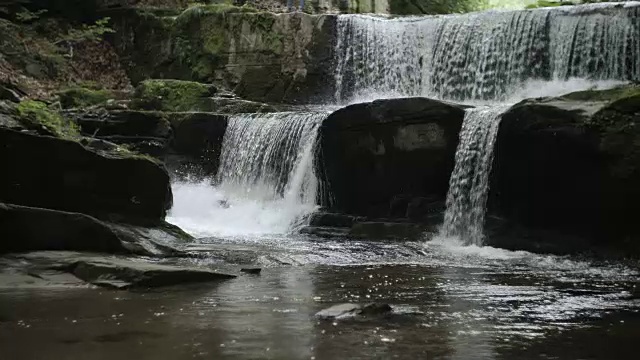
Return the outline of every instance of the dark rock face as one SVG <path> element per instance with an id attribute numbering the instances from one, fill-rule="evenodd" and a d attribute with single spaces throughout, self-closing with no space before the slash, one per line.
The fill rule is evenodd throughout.
<path id="1" fill-rule="evenodd" d="M 406 222 L 405 223 L 389 222 L 375 222 L 371 221 L 369 222 L 360 222 L 353 225 L 349 232 L 349 236 L 353 238 L 376 239 L 414 240 L 419 240 L 424 237 L 424 233 L 427 229 L 419 224 Z"/>
<path id="2" fill-rule="evenodd" d="M 218 167 L 222 144 L 228 121 L 228 115 L 199 112 L 171 112 L 99 109 L 92 111 L 66 113 L 78 124 L 83 135 L 118 144 L 125 145 L 135 151 L 152 156 L 165 162 L 169 169 L 182 173 L 190 173 L 208 176 L 215 174 Z"/>
<path id="3" fill-rule="evenodd" d="M 128 74 L 134 83 L 150 78 L 168 78 L 215 83 L 232 90 L 241 97 L 252 101 L 281 102 L 309 101 L 318 103 L 330 97 L 333 92 L 331 67 L 326 65 L 332 60 L 335 16 L 312 16 L 300 13 L 280 14 L 252 12 L 238 8 L 225 11 L 215 7 L 189 9 L 176 18 L 156 16 L 150 12 L 133 9 L 106 11 L 100 14 L 113 18 L 112 26 L 117 32 L 109 38 L 118 53 L 129 60 L 125 65 Z"/>
<path id="4" fill-rule="evenodd" d="M 458 136 L 464 116 L 464 109 L 459 106 L 425 98 L 408 98 L 404 99 L 381 100 L 349 106 L 333 113 L 325 120 L 320 130 L 319 174 L 323 174 L 322 185 L 332 197 L 323 199 L 323 203 L 340 212 L 378 217 L 392 216 L 405 217 L 409 203 L 415 198 L 431 198 L 442 201 L 446 196 L 449 178 L 453 168 Z M 401 205 L 393 204 L 398 197 L 407 200 Z M 412 216 L 421 217 L 414 209 Z"/>
<path id="5" fill-rule="evenodd" d="M 131 253 L 143 255 L 171 255 L 178 252 L 170 245 L 181 243 L 190 237 L 171 225 L 163 223 L 151 228 L 144 228 L 128 225 L 105 222 L 84 214 L 6 204 L 0 204 L 0 253 L 19 252 L 45 250 L 86 251 L 119 254 Z"/>
<path id="6" fill-rule="evenodd" d="M 85 135 L 101 139 L 120 144 L 128 144 L 142 146 L 146 143 L 156 143 L 158 148 L 162 149 L 167 146 L 168 141 L 172 134 L 172 129 L 166 116 L 161 112 L 143 111 L 121 110 L 109 111 L 100 108 L 100 110 L 80 112 L 72 112 L 68 113 L 80 127 L 81 132 Z M 152 155 L 161 155 L 161 151 L 158 153 L 152 153 Z"/>
<path id="7" fill-rule="evenodd" d="M 516 105 L 504 114 L 496 146 L 491 186 L 490 209 L 516 223 L 530 228 L 552 230 L 589 239 L 600 245 L 616 245 L 619 249 L 632 248 L 639 251 L 640 246 L 632 240 L 638 233 L 635 219 L 640 212 L 640 151 L 640 94 L 611 99 L 603 92 L 596 92 L 591 96 L 584 92 L 559 98 L 527 100 Z"/>
<path id="8" fill-rule="evenodd" d="M 321 227 L 351 227 L 356 222 L 361 219 L 357 217 L 344 214 L 340 214 L 323 212 L 318 212 L 313 214 L 312 214 L 309 220 L 309 224 L 312 226 Z"/>
<path id="9" fill-rule="evenodd" d="M 0 127 L 0 165 L 3 175 L 0 179 L 0 201 L 21 205 L 84 213 L 114 221 L 151 224 L 161 222 L 172 203 L 172 196 L 168 174 L 164 167 L 153 161 L 133 154 L 119 154 L 92 151 L 77 142 L 45 136 L 37 136 Z"/>
<path id="10" fill-rule="evenodd" d="M 228 122 L 228 116 L 208 113 L 176 113 L 168 115 L 173 129 L 173 137 L 170 143 L 170 152 L 172 156 L 167 159 L 167 166 L 173 170 L 188 173 L 201 173 L 206 176 L 214 175 L 218 169 L 224 135 Z"/>

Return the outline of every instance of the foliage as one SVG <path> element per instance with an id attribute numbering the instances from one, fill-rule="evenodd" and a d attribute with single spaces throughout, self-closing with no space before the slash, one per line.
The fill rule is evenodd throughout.
<path id="1" fill-rule="evenodd" d="M 47 9 L 36 10 L 38 11 L 33 12 L 25 8 L 21 8 L 21 10 L 15 14 L 15 17 L 18 22 L 24 23 L 28 23 L 39 19 L 41 15 L 47 13 Z"/>
<path id="2" fill-rule="evenodd" d="M 44 130 L 48 133 L 58 137 L 76 140 L 79 136 L 79 128 L 75 122 L 64 118 L 57 112 L 51 109 L 43 102 L 31 100 L 27 100 L 19 103 L 16 109 L 20 120 L 26 127 L 38 130 Z"/>
<path id="3" fill-rule="evenodd" d="M 88 24 L 83 24 L 78 28 L 73 28 L 69 29 L 68 33 L 62 36 L 58 43 L 63 42 L 72 42 L 95 41 L 101 40 L 104 34 L 116 32 L 111 28 L 107 26 L 110 20 L 109 16 L 96 21 L 94 24 L 86 25 Z"/>

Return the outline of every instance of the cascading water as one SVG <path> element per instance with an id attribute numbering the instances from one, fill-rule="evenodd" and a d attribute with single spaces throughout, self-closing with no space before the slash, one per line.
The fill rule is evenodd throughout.
<path id="1" fill-rule="evenodd" d="M 336 101 L 344 102 L 354 97 L 382 94 L 386 96 L 422 96 L 461 101 L 477 100 L 506 101 L 529 81 L 566 81 L 572 79 L 640 81 L 640 2 L 607 3 L 516 11 L 493 11 L 463 15 L 416 17 L 389 19 L 363 15 L 347 15 L 338 17 L 338 40 L 336 46 Z"/>
<path id="2" fill-rule="evenodd" d="M 482 245 L 485 208 L 489 187 L 489 175 L 500 116 L 508 104 L 527 97 L 552 96 L 583 89 L 606 87 L 640 79 L 640 2 L 633 1 L 624 3 L 605 3 L 566 7 L 545 8 L 522 11 L 492 11 L 462 15 L 389 18 L 361 15 L 345 15 L 338 18 L 338 40 L 336 44 L 336 80 L 335 97 L 338 104 L 366 99 L 411 96 L 420 96 L 478 104 L 492 104 L 492 108 L 481 107 L 467 111 L 456 156 L 456 164 L 450 182 L 445 219 L 440 235 L 444 238 L 456 238 L 467 244 Z"/>
<path id="3" fill-rule="evenodd" d="M 314 171 L 313 162 L 318 126 L 327 115 L 326 113 L 292 113 L 242 114 L 231 116 L 224 137 L 219 169 L 213 187 L 210 182 L 177 184 L 174 188 L 175 203 L 168 220 L 200 236 L 219 236 L 281 234 L 290 231 L 293 225 L 307 214 L 315 210 L 318 184 Z"/>
<path id="4" fill-rule="evenodd" d="M 450 179 L 449 189 L 446 202 L 446 209 L 444 222 L 440 231 L 440 236 L 446 238 L 454 238 L 466 244 L 477 245 L 482 245 L 483 239 L 483 229 L 489 186 L 489 179 L 493 158 L 493 151 L 498 131 L 501 114 L 508 108 L 505 106 L 472 108 L 466 111 L 455 157 L 455 166 Z"/>

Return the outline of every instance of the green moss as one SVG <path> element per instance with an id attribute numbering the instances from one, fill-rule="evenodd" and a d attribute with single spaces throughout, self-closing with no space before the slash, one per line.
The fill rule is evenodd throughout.
<path id="1" fill-rule="evenodd" d="M 482 9 L 486 3 L 482 0 L 388 0 L 391 14 L 405 15 L 438 14 L 461 13 L 474 11 Z M 360 9 L 356 9 L 356 12 L 360 12 Z"/>
<path id="2" fill-rule="evenodd" d="M 552 7 L 570 5 L 574 5 L 574 3 L 567 1 L 540 0 L 536 2 L 538 3 L 528 5 L 526 8 L 528 9 L 537 8 L 548 7 Z"/>
<path id="3" fill-rule="evenodd" d="M 210 96 L 215 90 L 212 86 L 195 82 L 176 80 L 146 80 L 139 84 L 136 90 L 135 99 L 132 107 L 148 110 L 177 111 L 189 111 L 194 110 L 202 99 Z"/>
<path id="4" fill-rule="evenodd" d="M 131 149 L 127 144 L 120 144 L 115 148 L 111 151 L 106 154 L 114 155 L 118 157 L 127 158 L 142 159 L 154 162 L 159 164 L 162 163 L 160 160 L 146 154 L 143 154 Z"/>
<path id="5" fill-rule="evenodd" d="M 21 122 L 28 128 L 40 130 L 46 130 L 46 132 L 59 137 L 69 139 L 77 139 L 80 135 L 78 125 L 73 121 L 63 118 L 59 113 L 48 108 L 46 104 L 42 102 L 31 100 L 26 100 L 17 105 L 16 111 Z"/>
<path id="6" fill-rule="evenodd" d="M 611 102 L 630 97 L 640 95 L 640 85 L 631 85 L 629 86 L 622 86 L 604 90 L 589 90 L 574 92 L 563 96 L 564 99 L 580 101 L 604 101 Z"/>
<path id="7" fill-rule="evenodd" d="M 61 105 L 65 108 L 78 108 L 99 105 L 104 105 L 112 97 L 110 92 L 106 90 L 94 90 L 82 87 L 73 87 L 63 90 L 59 93 Z"/>

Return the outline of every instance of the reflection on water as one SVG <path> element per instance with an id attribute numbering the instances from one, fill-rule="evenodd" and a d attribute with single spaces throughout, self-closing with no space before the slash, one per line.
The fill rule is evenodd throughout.
<path id="1" fill-rule="evenodd" d="M 0 295 L 0 359 L 53 359 L 93 359 L 222 359 L 347 359 L 398 358 L 493 359 L 538 358 L 543 354 L 551 358 L 631 358 L 640 334 L 640 304 L 635 286 L 640 279 L 637 270 L 628 266 L 590 263 L 586 261 L 485 248 L 459 248 L 438 244 L 429 245 L 380 243 L 338 245 L 300 240 L 288 250 L 300 265 L 266 267 L 260 276 L 244 276 L 221 284 L 180 287 L 145 293 L 81 289 L 1 290 Z M 335 321 L 320 321 L 313 316 L 316 312 L 332 305 L 347 302 L 367 303 L 372 301 L 384 302 L 393 305 L 394 314 L 389 316 Z M 322 255 L 315 258 L 304 255 L 316 251 Z M 285 252 L 272 246 L 271 253 Z"/>

